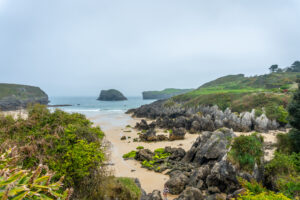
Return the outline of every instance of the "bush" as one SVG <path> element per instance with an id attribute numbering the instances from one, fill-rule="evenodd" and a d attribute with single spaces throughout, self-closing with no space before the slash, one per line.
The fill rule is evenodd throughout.
<path id="1" fill-rule="evenodd" d="M 292 151 L 292 145 L 291 136 L 290 138 L 289 134 L 280 133 L 276 135 L 277 141 L 276 145 L 277 149 L 278 152 L 283 153 L 290 154 Z"/>
<path id="2" fill-rule="evenodd" d="M 233 144 L 230 146 L 232 147 L 229 153 L 228 154 L 228 159 L 239 166 L 240 168 L 245 170 L 248 171 L 252 171 L 254 167 L 255 163 L 260 164 L 261 157 L 263 156 L 263 140 L 262 136 L 258 136 L 257 133 L 254 133 L 249 136 L 244 136 L 244 135 L 234 138 Z"/>
<path id="3" fill-rule="evenodd" d="M 25 169 L 36 167 L 41 163 L 48 165 L 50 170 L 56 171 L 56 175 L 52 178 L 57 181 L 60 176 L 64 176 L 64 187 L 74 187 L 75 191 L 74 195 L 76 196 L 83 184 L 90 186 L 84 191 L 84 195 L 90 195 L 95 192 L 90 188 L 98 189 L 94 178 L 96 173 L 101 173 L 102 168 L 99 168 L 105 159 L 103 149 L 101 145 L 104 134 L 99 127 L 93 127 L 91 122 L 83 115 L 76 113 L 70 114 L 57 109 L 52 113 L 44 106 L 36 105 L 28 109 L 28 119 L 23 119 L 19 118 L 14 120 L 9 117 L 0 116 L 0 140 L 2 143 L 1 148 L 6 148 L 9 146 L 17 146 L 20 153 L 19 162 Z M 89 177 L 89 180 L 84 178 Z"/>
<path id="4" fill-rule="evenodd" d="M 288 113 L 285 108 L 281 105 L 280 106 L 273 104 L 266 106 L 266 113 L 267 117 L 271 119 L 275 119 L 277 121 L 282 125 L 284 125 L 288 123 L 288 119 L 287 119 L 289 114 Z"/>
<path id="5" fill-rule="evenodd" d="M 242 187 L 246 189 L 246 192 L 242 194 L 241 193 L 237 199 L 238 200 L 289 200 L 291 199 L 281 193 L 277 194 L 272 191 L 270 191 L 263 187 L 262 184 L 258 183 L 254 180 L 253 180 L 250 182 L 247 181 L 240 178 L 239 181 Z"/>

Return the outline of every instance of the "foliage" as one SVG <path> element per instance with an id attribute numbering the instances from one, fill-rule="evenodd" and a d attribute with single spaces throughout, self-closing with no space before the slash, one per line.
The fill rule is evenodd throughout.
<path id="1" fill-rule="evenodd" d="M 118 182 L 122 184 L 125 188 L 127 188 L 128 191 L 130 191 L 131 195 L 130 194 L 131 198 L 129 199 L 139 199 L 141 195 L 141 190 L 136 184 L 134 181 L 134 179 L 125 177 L 120 177 L 116 179 L 118 180 Z"/>
<path id="2" fill-rule="evenodd" d="M 139 146 L 135 149 L 140 150 L 145 148 L 143 146 Z"/>
<path id="3" fill-rule="evenodd" d="M 266 107 L 266 115 L 271 119 L 276 119 L 279 123 L 283 124 L 283 125 L 288 123 L 288 113 L 282 105 L 279 106 L 274 104 L 271 104 Z"/>
<path id="4" fill-rule="evenodd" d="M 290 133 L 289 135 L 290 135 L 292 143 L 293 151 L 298 152 L 300 152 L 300 89 L 298 86 L 298 89 L 296 93 L 295 93 L 291 102 L 288 108 L 290 119 L 289 121 L 293 128 Z M 300 87 L 300 84 L 299 85 Z"/>
<path id="5" fill-rule="evenodd" d="M 255 180 L 251 180 L 251 182 L 249 182 L 243 179 L 239 178 L 239 181 L 242 187 L 246 189 L 247 190 L 236 199 L 241 200 L 289 200 L 290 198 L 281 193 L 277 194 L 272 191 L 270 191 L 263 187 L 261 183 L 257 183 Z"/>
<path id="6" fill-rule="evenodd" d="M 123 157 L 125 159 L 135 158 L 136 154 L 136 151 L 131 151 L 131 152 L 124 154 Z"/>
<path id="7" fill-rule="evenodd" d="M 290 138 L 289 134 L 280 133 L 276 135 L 277 141 L 276 145 L 277 149 L 278 152 L 288 154 L 292 153 L 292 145 L 291 136 Z"/>
<path id="8" fill-rule="evenodd" d="M 15 161 L 18 155 L 13 155 L 12 148 L 4 153 L 0 157 L 0 197 L 2 200 L 15 199 L 32 199 L 41 200 L 62 199 L 69 200 L 72 193 L 72 189 L 68 189 L 63 192 L 61 190 L 63 177 L 59 179 L 56 183 L 51 180 L 54 174 L 48 171 L 48 167 L 43 165 L 39 165 L 36 170 L 23 170 L 17 166 Z"/>
<path id="9" fill-rule="evenodd" d="M 99 173 L 100 167 L 105 159 L 102 144 L 103 133 L 99 127 L 93 127 L 91 122 L 85 118 L 85 116 L 77 113 L 69 114 L 60 110 L 56 110 L 52 113 L 44 106 L 36 105 L 28 109 L 28 119 L 23 119 L 19 118 L 15 120 L 10 117 L 0 116 L 0 135 L 1 149 L 11 145 L 17 146 L 20 152 L 19 163 L 26 169 L 37 166 L 42 162 L 48 165 L 50 169 L 56 172 L 56 176 L 52 177 L 56 180 L 61 176 L 65 176 L 64 183 L 65 187 L 75 187 L 75 193 L 80 192 L 80 188 L 84 180 L 85 185 L 93 185 L 97 191 L 97 186 L 94 182 L 93 177 L 86 180 L 91 174 Z M 89 190 L 93 187 L 88 187 L 84 192 L 85 194 L 94 193 Z"/>
<path id="10" fill-rule="evenodd" d="M 242 169 L 249 171 L 252 171 L 254 167 L 255 163 L 260 164 L 261 157 L 263 156 L 263 151 L 262 146 L 263 148 L 263 138 L 256 133 L 254 133 L 248 136 L 242 135 L 238 137 L 234 138 L 233 145 L 232 143 L 231 149 L 228 155 L 229 160 L 236 164 Z"/>

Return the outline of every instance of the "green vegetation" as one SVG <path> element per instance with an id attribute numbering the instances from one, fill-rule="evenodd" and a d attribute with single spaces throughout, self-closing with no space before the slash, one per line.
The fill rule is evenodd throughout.
<path id="1" fill-rule="evenodd" d="M 228 159 L 239 166 L 239 168 L 240 168 L 247 171 L 251 171 L 254 169 L 255 163 L 259 165 L 261 164 L 261 158 L 263 155 L 263 138 L 256 133 L 254 133 L 248 136 L 244 136 L 244 135 L 234 138 L 232 146 L 230 151 L 228 154 Z"/>
<path id="2" fill-rule="evenodd" d="M 4 98 L 5 97 L 9 97 L 14 95 L 17 99 L 22 100 L 34 97 L 34 98 L 38 98 L 47 96 L 45 92 L 43 92 L 40 88 L 32 86 L 23 85 L 13 84 L 7 84 L 1 83 L 0 86 L 0 100 Z"/>
<path id="3" fill-rule="evenodd" d="M 136 151 L 132 151 L 128 153 L 123 155 L 123 158 L 126 159 L 135 158 L 136 154 Z"/>
<path id="4" fill-rule="evenodd" d="M 127 191 L 130 191 L 130 195 L 126 197 L 129 199 L 138 199 L 136 200 L 140 199 L 141 194 L 141 190 L 136 184 L 134 181 L 134 179 L 130 178 L 123 177 L 119 177 L 118 179 L 117 177 L 118 182 L 122 184 L 126 189 L 127 187 Z"/>
<path id="5" fill-rule="evenodd" d="M 288 108 L 289 113 L 290 117 L 290 124 L 291 124 L 293 128 L 290 132 L 289 135 L 292 147 L 292 151 L 299 152 L 300 152 L 300 87 L 299 89 L 300 84 L 300 80 L 298 80 L 298 89 L 296 93 L 295 93 L 291 102 Z"/>
<path id="6" fill-rule="evenodd" d="M 28 119 L 23 119 L 19 118 L 15 120 L 9 116 L 0 116 L 0 137 L 1 147 L 6 149 L 10 146 L 17 146 L 20 156 L 18 162 L 22 168 L 29 169 L 37 166 L 41 163 L 46 164 L 55 174 L 52 179 L 57 181 L 59 177 L 64 176 L 65 178 L 63 183 L 65 187 L 73 187 L 75 192 L 74 196 L 86 197 L 90 197 L 96 194 L 99 189 L 101 183 L 95 179 L 101 179 L 94 174 L 104 174 L 103 170 L 99 168 L 105 159 L 103 149 L 101 145 L 104 134 L 99 127 L 93 127 L 91 122 L 85 118 L 85 116 L 77 113 L 69 114 L 58 109 L 52 113 L 44 106 L 36 105 L 28 109 Z"/>
<path id="7" fill-rule="evenodd" d="M 277 119 L 280 123 L 284 124 L 287 122 L 286 117 L 286 109 L 292 95 L 292 93 L 295 89 L 295 82 L 300 73 L 296 72 L 280 72 L 251 77 L 246 77 L 242 74 L 236 75 L 231 75 L 219 78 L 203 85 L 197 89 L 187 93 L 173 97 L 164 104 L 168 107 L 173 106 L 193 107 L 199 105 L 207 105 L 211 106 L 216 105 L 223 110 L 229 108 L 234 112 L 250 111 L 255 108 L 258 112 L 256 115 L 262 114 L 262 108 L 265 108 L 266 112 L 265 114 L 271 119 Z M 275 108 L 276 112 L 271 112 Z"/>
<path id="8" fill-rule="evenodd" d="M 161 166 L 161 160 L 168 158 L 171 154 L 166 152 L 164 148 L 159 148 L 154 150 L 155 155 L 151 158 L 153 159 L 148 161 L 146 160 L 145 160 L 141 163 L 143 167 L 147 168 L 147 169 L 156 171 L 160 171 L 161 169 L 160 164 Z"/>
<path id="9" fill-rule="evenodd" d="M 73 189 L 61 190 L 63 185 L 62 183 L 63 177 L 58 180 L 60 181 L 54 182 L 52 181 L 53 173 L 49 172 L 48 167 L 46 166 L 40 165 L 34 170 L 23 170 L 16 165 L 16 160 L 18 156 L 18 152 L 15 151 L 15 149 L 11 149 L 0 155 L 0 198 L 3 200 L 14 199 L 12 200 L 21 199 L 27 199 L 46 200 L 57 199 L 68 200 L 72 194 Z"/>
<path id="10" fill-rule="evenodd" d="M 183 94 L 193 90 L 194 89 L 178 89 L 172 88 L 168 88 L 161 91 L 147 91 L 143 92 L 143 99 L 164 99 L 169 98 L 173 96 Z"/>
<path id="11" fill-rule="evenodd" d="M 242 186 L 242 187 L 246 189 L 246 192 L 241 194 L 240 195 L 237 199 L 238 200 L 289 200 L 291 199 L 281 193 L 277 193 L 277 194 L 272 191 L 268 190 L 265 188 L 259 183 L 253 180 L 250 182 L 247 181 L 242 179 L 239 179 L 239 181 Z"/>
<path id="12" fill-rule="evenodd" d="M 135 149 L 140 150 L 145 148 L 143 146 L 139 146 Z"/>

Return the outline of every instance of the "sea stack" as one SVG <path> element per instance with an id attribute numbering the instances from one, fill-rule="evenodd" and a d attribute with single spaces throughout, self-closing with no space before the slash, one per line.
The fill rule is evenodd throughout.
<path id="1" fill-rule="evenodd" d="M 102 90 L 97 100 L 106 101 L 120 101 L 127 100 L 127 99 L 120 91 L 113 89 L 109 89 L 111 90 Z"/>

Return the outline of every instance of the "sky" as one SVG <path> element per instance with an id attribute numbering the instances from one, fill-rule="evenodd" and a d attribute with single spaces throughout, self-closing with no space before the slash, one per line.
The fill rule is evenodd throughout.
<path id="1" fill-rule="evenodd" d="M 136 96 L 147 90 L 160 90 L 166 88 L 196 88 L 204 83 L 225 75 L 242 73 L 249 76 L 268 73 L 268 68 L 273 64 L 277 64 L 281 67 L 289 66 L 296 60 L 300 60 L 300 0 L 225 0 L 82 0 L 0 0 L 0 82 L 25 84 L 38 86 L 50 96 L 98 96 L 101 89 L 116 88 L 128 96 Z"/>

